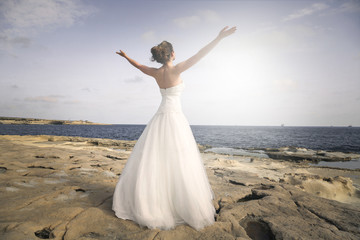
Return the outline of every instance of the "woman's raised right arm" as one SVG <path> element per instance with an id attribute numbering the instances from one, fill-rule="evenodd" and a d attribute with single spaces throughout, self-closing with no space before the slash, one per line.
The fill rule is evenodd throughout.
<path id="1" fill-rule="evenodd" d="M 223 28 L 215 39 L 208 44 L 204 47 L 196 54 L 188 59 L 176 65 L 176 68 L 179 73 L 183 72 L 191 67 L 195 64 L 212 50 L 222 39 L 232 34 L 236 31 L 236 27 L 231 27 L 233 28 L 228 29 L 228 25 L 227 27 Z"/>
<path id="2" fill-rule="evenodd" d="M 127 54 L 121 50 L 118 52 L 115 53 L 123 57 L 132 65 L 141 71 L 146 74 L 154 77 L 156 73 L 156 68 L 152 68 L 141 64 L 127 56 Z"/>

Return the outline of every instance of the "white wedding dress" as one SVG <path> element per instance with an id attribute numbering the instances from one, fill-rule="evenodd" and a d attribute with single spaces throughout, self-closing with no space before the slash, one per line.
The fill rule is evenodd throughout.
<path id="1" fill-rule="evenodd" d="M 133 220 L 142 226 L 164 230 L 171 229 L 180 224 L 187 224 L 198 230 L 214 223 L 215 210 L 212 201 L 214 195 L 208 180 L 201 156 L 188 122 L 183 113 L 181 107 L 180 96 L 184 88 L 184 83 L 165 89 L 161 89 L 162 101 L 158 110 L 146 127 L 137 142 L 123 170 L 115 189 L 112 208 L 118 218 Z"/>

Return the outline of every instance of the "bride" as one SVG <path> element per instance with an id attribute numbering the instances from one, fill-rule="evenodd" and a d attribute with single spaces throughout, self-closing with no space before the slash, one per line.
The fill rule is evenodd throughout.
<path id="1" fill-rule="evenodd" d="M 184 84 L 180 77 L 181 73 L 190 68 L 208 53 L 224 38 L 234 33 L 237 27 L 230 28 L 226 27 L 220 31 L 216 38 L 193 56 L 184 61 L 174 65 L 175 55 L 172 45 L 166 40 L 151 49 L 152 60 L 162 64 L 161 68 L 153 68 L 143 65 L 128 57 L 126 53 L 122 51 L 116 53 L 125 58 L 131 64 L 147 75 L 154 77 L 160 89 L 162 100 L 159 108 L 142 133 L 133 149 L 123 170 L 115 189 L 112 208 L 118 218 L 133 220 L 142 226 L 164 230 L 171 229 L 180 224 L 187 224 L 197 230 L 214 223 L 215 210 L 212 202 L 214 195 L 208 180 L 202 159 L 188 122 L 182 111 L 181 106 L 180 96 L 184 88 Z"/>

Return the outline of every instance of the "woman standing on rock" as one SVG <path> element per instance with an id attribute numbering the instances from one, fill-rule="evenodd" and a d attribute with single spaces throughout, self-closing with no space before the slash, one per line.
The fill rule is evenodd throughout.
<path id="1" fill-rule="evenodd" d="M 116 186 L 113 198 L 113 209 L 117 217 L 132 220 L 143 226 L 165 230 L 171 229 L 180 224 L 187 224 L 198 230 L 214 223 L 215 210 L 212 201 L 214 197 L 199 151 L 188 122 L 183 113 L 181 107 L 180 96 L 184 88 L 184 84 L 180 77 L 181 73 L 190 68 L 213 49 L 222 39 L 234 33 L 237 27 L 230 28 L 226 27 L 220 31 L 216 38 L 197 53 L 187 60 L 174 65 L 175 55 L 172 45 L 168 42 L 164 41 L 151 49 L 153 60 L 164 65 L 159 68 L 153 68 L 142 65 L 130 58 L 122 51 L 116 53 L 128 60 L 132 65 L 147 75 L 154 77 L 160 89 L 162 100 L 158 110 L 146 127 L 135 145 Z"/>

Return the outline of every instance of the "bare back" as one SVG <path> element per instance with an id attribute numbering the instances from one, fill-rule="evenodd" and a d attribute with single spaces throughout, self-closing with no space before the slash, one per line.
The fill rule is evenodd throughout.
<path id="1" fill-rule="evenodd" d="M 157 69 L 155 75 L 154 73 L 154 77 L 159 87 L 163 89 L 169 88 L 177 85 L 183 82 L 181 81 L 179 70 L 178 72 L 176 66 L 163 65 L 163 66 Z"/>

